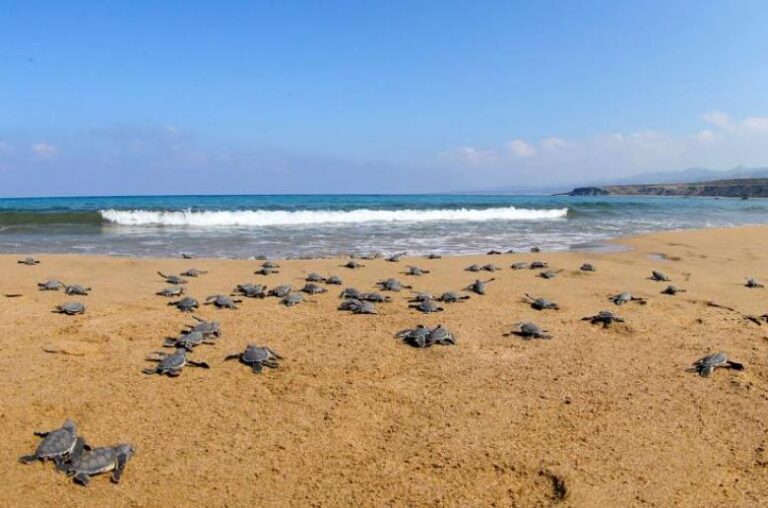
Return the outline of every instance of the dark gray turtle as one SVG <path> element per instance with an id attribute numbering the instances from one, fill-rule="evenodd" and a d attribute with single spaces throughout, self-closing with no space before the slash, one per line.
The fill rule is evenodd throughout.
<path id="1" fill-rule="evenodd" d="M 526 339 L 550 339 L 553 337 L 547 334 L 547 330 L 543 330 L 537 325 L 531 322 L 515 323 L 516 330 L 506 335 L 516 335 Z"/>
<path id="2" fill-rule="evenodd" d="M 415 266 L 408 266 L 406 271 L 405 273 L 406 275 L 415 276 L 420 276 L 425 274 L 429 274 L 430 272 L 429 270 L 425 270 Z"/>
<path id="3" fill-rule="evenodd" d="M 325 280 L 326 284 L 333 285 L 339 285 L 344 284 L 342 280 L 339 276 L 335 275 L 331 275 Z"/>
<path id="4" fill-rule="evenodd" d="M 431 345 L 435 344 L 442 345 L 456 345 L 456 338 L 454 334 L 446 328 L 441 325 L 436 326 L 438 327 L 431 329 L 427 341 Z"/>
<path id="5" fill-rule="evenodd" d="M 87 486 L 91 476 L 112 471 L 111 481 L 116 484 L 120 482 L 123 473 L 128 460 L 135 454 L 135 450 L 133 446 L 129 444 L 120 444 L 112 447 L 103 447 L 83 450 L 73 456 L 72 460 L 68 463 L 67 470 L 68 475 L 73 476 L 73 480 L 80 485 Z"/>
<path id="6" fill-rule="evenodd" d="M 530 252 L 533 253 L 537 253 L 541 252 L 541 250 L 538 246 L 534 246 L 530 248 Z"/>
<path id="7" fill-rule="evenodd" d="M 694 362 L 692 367 L 687 370 L 690 371 L 695 371 L 702 377 L 707 377 L 717 368 L 731 368 L 739 371 L 744 370 L 744 365 L 740 363 L 729 360 L 726 354 L 722 352 L 715 353 L 705 356 Z"/>
<path id="8" fill-rule="evenodd" d="M 556 277 L 558 273 L 562 272 L 562 269 L 558 270 L 547 270 L 539 273 L 538 276 L 545 279 L 552 279 Z"/>
<path id="9" fill-rule="evenodd" d="M 491 272 L 495 272 L 501 270 L 501 268 L 493 264 L 486 264 L 481 267 L 483 271 Z"/>
<path id="10" fill-rule="evenodd" d="M 37 284 L 41 291 L 57 291 L 66 286 L 60 281 L 55 279 L 50 279 L 45 282 Z"/>
<path id="11" fill-rule="evenodd" d="M 194 325 L 186 325 L 188 329 L 187 333 L 193 333 L 197 332 L 201 333 L 206 336 L 211 335 L 217 337 L 221 337 L 221 329 L 219 321 L 207 321 L 202 319 L 195 316 L 191 316 L 198 322 Z"/>
<path id="12" fill-rule="evenodd" d="M 194 278 L 208 273 L 207 271 L 201 270 L 195 268 L 191 268 L 186 271 L 181 273 L 180 275 L 186 277 L 190 277 Z"/>
<path id="13" fill-rule="evenodd" d="M 36 436 L 43 438 L 38 445 L 34 454 L 24 456 L 19 459 L 20 463 L 28 464 L 33 462 L 50 460 L 54 461 L 57 469 L 61 471 L 65 470 L 65 466 L 67 458 L 74 450 L 78 439 L 76 425 L 72 420 L 67 419 L 61 427 L 48 432 L 34 432 Z"/>
<path id="14" fill-rule="evenodd" d="M 410 302 L 420 302 L 432 300 L 434 299 L 434 297 L 431 293 L 421 292 L 414 292 L 413 296 L 411 297 Z"/>
<path id="15" fill-rule="evenodd" d="M 225 361 L 237 359 L 242 363 L 251 367 L 254 373 L 262 373 L 263 367 L 274 368 L 279 368 L 278 360 L 283 358 L 269 347 L 262 346 L 258 346 L 254 344 L 248 344 L 243 352 L 231 354 L 225 357 Z"/>
<path id="16" fill-rule="evenodd" d="M 382 295 L 380 293 L 372 292 L 367 293 L 362 293 L 357 297 L 361 300 L 376 303 L 384 303 L 390 301 L 390 297 Z"/>
<path id="17" fill-rule="evenodd" d="M 53 311 L 55 313 L 59 313 L 69 315 L 84 314 L 86 309 L 85 305 L 79 302 L 68 302 L 61 305 L 56 306 Z"/>
<path id="18" fill-rule="evenodd" d="M 168 375 L 170 377 L 175 377 L 180 375 L 183 368 L 188 365 L 207 369 L 211 367 L 205 362 L 198 362 L 187 359 L 187 350 L 184 348 L 177 348 L 175 352 L 171 354 L 163 352 L 157 352 L 152 356 L 148 357 L 146 361 L 152 361 L 159 362 L 156 367 L 144 369 L 143 373 L 148 374 Z"/>
<path id="19" fill-rule="evenodd" d="M 194 256 L 191 254 L 182 252 L 181 254 L 181 258 L 187 260 L 193 259 Z"/>
<path id="20" fill-rule="evenodd" d="M 540 297 L 536 298 L 526 293 L 524 296 L 526 302 L 530 303 L 531 307 L 536 310 L 559 310 L 559 306 L 555 303 L 545 298 Z"/>
<path id="21" fill-rule="evenodd" d="M 409 305 L 409 309 L 410 308 L 416 309 L 423 313 L 433 313 L 445 311 L 443 310 L 445 309 L 437 305 L 434 301 L 430 300 L 426 300 L 413 304 Z"/>
<path id="22" fill-rule="evenodd" d="M 77 284 L 67 285 L 65 288 L 65 293 L 68 295 L 72 295 L 87 296 L 92 289 L 89 287 L 85 287 L 81 285 Z"/>
<path id="23" fill-rule="evenodd" d="M 647 303 L 646 299 L 639 297 L 635 297 L 629 291 L 624 291 L 615 295 L 609 296 L 609 300 L 618 306 L 634 301 L 644 305 Z"/>
<path id="24" fill-rule="evenodd" d="M 401 339 L 405 342 L 415 347 L 425 348 L 431 345 L 428 340 L 431 330 L 423 325 L 418 325 L 416 328 L 403 330 L 396 333 L 395 336 Z"/>
<path id="25" fill-rule="evenodd" d="M 276 296 L 274 297 L 282 298 L 286 296 L 292 291 L 292 287 L 289 285 L 280 285 L 273 288 L 268 292 L 268 296 Z"/>
<path id="26" fill-rule="evenodd" d="M 169 302 L 168 305 L 177 307 L 181 312 L 193 312 L 194 310 L 199 308 L 199 302 L 195 298 L 189 297 L 185 297 L 177 301 Z"/>
<path id="27" fill-rule="evenodd" d="M 378 314 L 377 310 L 374 303 L 369 301 L 359 301 L 358 299 L 359 304 L 349 309 L 354 314 Z"/>
<path id="28" fill-rule="evenodd" d="M 338 310 L 347 311 L 353 311 L 360 307 L 364 303 L 360 300 L 355 298 L 350 298 L 342 301 L 338 307 Z"/>
<path id="29" fill-rule="evenodd" d="M 25 258 L 17 261 L 17 263 L 26 265 L 31 266 L 36 265 L 40 263 L 40 261 L 34 258 L 30 257 Z"/>
<path id="30" fill-rule="evenodd" d="M 479 272 L 482 270 L 482 266 L 478 264 L 473 264 L 464 269 L 466 270 L 465 271 L 475 272 Z"/>
<path id="31" fill-rule="evenodd" d="M 164 342 L 164 347 L 182 348 L 192 352 L 193 348 L 201 344 L 213 344 L 217 343 L 213 340 L 206 338 L 206 335 L 199 331 L 183 333 L 180 337 L 167 337 Z"/>
<path id="32" fill-rule="evenodd" d="M 516 252 L 517 251 L 513 248 L 511 248 L 506 251 L 506 254 L 515 254 Z"/>
<path id="33" fill-rule="evenodd" d="M 280 268 L 280 265 L 274 262 L 270 261 L 266 260 L 268 261 L 264 261 L 261 265 L 262 268 L 271 269 L 276 269 Z"/>
<path id="34" fill-rule="evenodd" d="M 510 268 L 514 270 L 528 269 L 529 267 L 529 263 L 525 262 L 516 262 L 511 265 Z"/>
<path id="35" fill-rule="evenodd" d="M 355 288 L 345 288 L 340 294 L 341 299 L 342 298 L 359 298 L 361 294 L 361 292 Z"/>
<path id="36" fill-rule="evenodd" d="M 436 300 L 445 303 L 454 303 L 469 299 L 471 297 L 467 295 L 461 295 L 460 293 L 453 291 L 448 291 L 439 296 Z"/>
<path id="37" fill-rule="evenodd" d="M 464 289 L 467 291 L 471 291 L 479 295 L 485 295 L 487 283 L 495 280 L 495 278 L 492 278 L 486 281 L 476 280 L 471 284 Z"/>
<path id="38" fill-rule="evenodd" d="M 659 281 L 669 281 L 671 280 L 668 276 L 663 273 L 659 271 L 654 270 L 649 278 L 650 280 Z"/>
<path id="39" fill-rule="evenodd" d="M 580 270 L 582 271 L 589 272 L 593 272 L 597 271 L 593 264 L 589 263 L 585 263 L 581 265 Z"/>
<path id="40" fill-rule="evenodd" d="M 328 290 L 314 283 L 307 283 L 304 287 L 299 290 L 302 292 L 312 295 L 326 293 Z"/>
<path id="41" fill-rule="evenodd" d="M 373 252 L 375 253 L 371 253 L 364 255 L 360 256 L 360 259 L 367 260 L 374 260 L 383 258 L 386 256 L 381 252 Z M 355 257 L 354 255 L 350 257 Z"/>
<path id="42" fill-rule="evenodd" d="M 434 260 L 435 259 L 442 259 L 442 256 L 438 254 L 432 253 L 425 255 L 425 258 Z"/>
<path id="43" fill-rule="evenodd" d="M 255 274 L 267 276 L 268 275 L 274 274 L 278 274 L 281 272 L 277 269 L 268 267 L 263 267 L 256 271 L 255 270 Z"/>
<path id="44" fill-rule="evenodd" d="M 351 269 L 356 269 L 361 268 L 366 266 L 364 265 L 359 263 L 354 260 L 349 260 L 345 265 L 344 263 L 343 267 Z"/>
<path id="45" fill-rule="evenodd" d="M 529 264 L 529 268 L 532 269 L 544 269 L 549 267 L 549 263 L 542 261 L 534 261 Z"/>
<path id="46" fill-rule="evenodd" d="M 582 320 L 589 321 L 593 324 L 602 324 L 604 329 L 605 328 L 609 327 L 612 323 L 617 322 L 623 323 L 625 320 L 609 311 L 601 311 L 597 314 L 592 316 L 583 317 Z"/>
<path id="47" fill-rule="evenodd" d="M 265 298 L 267 293 L 266 292 L 266 286 L 262 285 L 258 285 L 247 283 L 243 284 L 239 284 L 233 291 L 234 294 L 236 294 L 251 298 Z"/>
<path id="48" fill-rule="evenodd" d="M 236 304 L 242 302 L 242 300 L 233 298 L 232 297 L 220 294 L 212 295 L 207 297 L 205 301 L 205 305 L 214 305 L 220 309 L 238 309 Z"/>
<path id="49" fill-rule="evenodd" d="M 314 282 L 312 283 L 325 282 L 326 278 L 321 275 L 314 272 L 311 273 L 306 276 L 305 281 L 308 282 Z"/>
<path id="50" fill-rule="evenodd" d="M 402 258 L 408 253 L 406 252 L 402 252 L 389 256 L 386 260 L 386 261 L 391 262 L 400 262 L 401 258 Z"/>
<path id="51" fill-rule="evenodd" d="M 403 285 L 398 279 L 390 278 L 383 281 L 379 281 L 376 283 L 382 290 L 389 291 L 399 292 L 402 288 L 408 289 L 412 289 L 412 286 L 408 285 Z"/>
<path id="52" fill-rule="evenodd" d="M 181 286 L 170 286 L 156 293 L 156 295 L 168 297 L 176 297 L 180 296 L 185 292 L 185 288 Z"/>
<path id="53" fill-rule="evenodd" d="M 174 275 L 166 275 L 159 271 L 157 273 L 163 278 L 170 284 L 173 285 L 177 285 L 186 284 L 188 281 L 178 276 Z"/>
<path id="54" fill-rule="evenodd" d="M 501 251 L 495 250 L 493 249 L 489 251 L 488 250 L 487 255 L 501 255 L 502 253 Z"/>
<path id="55" fill-rule="evenodd" d="M 283 297 L 280 301 L 280 303 L 288 307 L 294 306 L 304 301 L 303 295 L 300 293 L 290 293 Z"/>
<path id="56" fill-rule="evenodd" d="M 677 288 L 677 287 L 673 285 L 669 285 L 660 293 L 670 295 L 675 295 L 679 293 L 686 292 L 686 290 L 685 289 Z"/>
<path id="57" fill-rule="evenodd" d="M 746 281 L 745 286 L 749 288 L 762 288 L 765 286 L 757 280 L 753 278 L 748 278 Z"/>

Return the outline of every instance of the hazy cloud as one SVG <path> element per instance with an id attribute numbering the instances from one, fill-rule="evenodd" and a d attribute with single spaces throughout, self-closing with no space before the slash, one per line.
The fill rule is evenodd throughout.
<path id="1" fill-rule="evenodd" d="M 30 147 L 31 151 L 40 159 L 52 159 L 56 156 L 57 152 L 56 146 L 49 144 L 40 142 L 35 144 Z"/>
<path id="2" fill-rule="evenodd" d="M 534 156 L 536 154 L 536 150 L 530 144 L 525 141 L 521 139 L 514 139 L 508 143 L 508 147 L 514 156 L 525 158 Z"/>

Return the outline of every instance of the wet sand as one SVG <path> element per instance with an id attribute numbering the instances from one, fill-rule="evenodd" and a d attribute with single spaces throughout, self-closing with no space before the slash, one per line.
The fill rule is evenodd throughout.
<path id="1" fill-rule="evenodd" d="M 253 275 L 260 262 L 227 260 L 138 259 L 40 255 L 40 266 L 17 265 L 18 256 L 0 256 L 0 294 L 21 293 L 19 298 L 0 297 L 0 394 L 2 506 L 91 505 L 152 506 L 478 506 L 482 505 L 685 506 L 727 502 L 744 507 L 768 503 L 768 326 L 749 323 L 740 315 L 768 313 L 768 290 L 743 287 L 747 275 L 768 282 L 768 226 L 654 234 L 620 241 L 632 250 L 612 253 L 550 253 L 362 262 L 368 266 L 355 271 L 339 267 L 344 260 L 284 261 L 279 275 Z M 190 357 L 211 363 L 211 370 L 188 368 L 177 378 L 142 375 L 147 355 L 193 320 L 153 294 L 166 285 L 155 271 L 178 273 L 194 266 L 210 272 L 188 283 L 188 294 L 201 300 L 213 293 L 229 293 L 239 282 L 300 285 L 309 271 L 342 276 L 346 285 L 372 291 L 377 280 L 394 276 L 422 291 L 460 290 L 478 276 L 463 269 L 470 264 L 492 262 L 505 269 L 478 278 L 495 277 L 486 296 L 447 306 L 443 314 L 423 315 L 407 307 L 408 292 L 393 293 L 393 302 L 379 305 L 379 316 L 353 315 L 337 310 L 339 287 L 290 309 L 271 298 L 245 301 L 236 312 L 203 306 L 197 316 L 222 321 L 223 336 L 217 345 L 200 345 Z M 48 464 L 19 465 L 18 457 L 32 452 L 39 441 L 31 432 L 58 427 L 69 416 L 91 444 L 100 446 L 130 441 L 137 449 L 119 485 L 111 485 L 106 475 L 94 478 L 88 488 L 78 487 Z M 419 324 L 448 326 L 458 337 L 458 345 L 415 349 L 393 338 L 393 332 Z M 255 375 L 245 365 L 221 360 L 251 342 L 272 347 L 285 357 L 280 368 Z M 706 380 L 684 370 L 697 358 L 720 349 L 747 366 L 744 372 L 720 369 Z M 89 297 L 37 291 L 36 283 L 50 277 L 94 287 Z M 550 341 L 503 336 L 518 321 L 534 321 L 554 335 Z M 509 270 L 510 263 L 543 259 L 562 272 L 552 281 L 537 277 L 538 270 Z M 617 311 L 627 322 L 605 330 L 579 319 L 604 309 Z M 562 310 L 537 312 L 521 300 L 525 292 L 555 300 Z M 653 268 L 667 273 L 687 294 L 660 295 L 666 284 L 647 279 Z M 72 317 L 51 313 L 52 306 L 71 300 L 86 302 L 87 314 Z M 649 301 L 615 307 L 606 296 L 627 289 Z M 427 276 L 411 277 L 401 274 L 410 263 L 432 271 Z M 597 273 L 580 272 L 582 261 L 596 264 Z M 736 310 L 707 306 L 707 300 Z"/>

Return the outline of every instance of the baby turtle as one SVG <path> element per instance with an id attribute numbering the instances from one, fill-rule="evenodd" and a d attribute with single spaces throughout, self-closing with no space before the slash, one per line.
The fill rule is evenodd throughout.
<path id="1" fill-rule="evenodd" d="M 77 284 L 67 285 L 65 288 L 65 293 L 68 295 L 72 295 L 87 296 L 92 289 L 89 287 L 85 287 L 81 285 Z"/>
<path id="2" fill-rule="evenodd" d="M 185 292 L 185 288 L 181 286 L 170 286 L 156 293 L 156 295 L 168 297 L 179 297 Z"/>
<path id="3" fill-rule="evenodd" d="M 501 268 L 493 264 L 486 264 L 481 267 L 483 271 L 491 272 L 495 272 L 501 270 Z"/>
<path id="4" fill-rule="evenodd" d="M 409 308 L 413 308 L 418 310 L 423 313 L 433 313 L 440 312 L 444 311 L 444 308 L 437 305 L 434 301 L 430 300 L 425 300 L 408 306 Z"/>
<path id="5" fill-rule="evenodd" d="M 549 267 L 549 263 L 542 261 L 534 261 L 529 264 L 529 268 L 532 269 L 544 269 Z"/>
<path id="6" fill-rule="evenodd" d="M 194 278 L 208 273 L 207 271 L 201 270 L 194 268 L 192 268 L 182 273 L 179 275 L 186 277 L 190 277 Z"/>
<path id="7" fill-rule="evenodd" d="M 225 295 L 218 294 L 216 295 L 212 295 L 207 297 L 205 303 L 207 305 L 213 304 L 220 309 L 232 309 L 234 310 L 238 308 L 236 304 L 243 301 L 240 299 L 235 299 Z"/>
<path id="8" fill-rule="evenodd" d="M 349 260 L 343 267 L 350 269 L 356 269 L 361 268 L 366 266 L 364 265 L 359 263 L 354 260 Z"/>
<path id="9" fill-rule="evenodd" d="M 635 301 L 643 305 L 647 303 L 646 299 L 639 297 L 635 297 L 629 291 L 625 291 L 615 295 L 609 296 L 609 300 L 613 303 L 618 306 L 623 305 L 630 302 Z"/>
<path id="10" fill-rule="evenodd" d="M 404 285 L 398 280 L 393 278 L 390 278 L 383 281 L 380 281 L 376 283 L 382 290 L 398 292 L 403 288 L 408 289 L 412 289 L 412 286 Z"/>
<path id="11" fill-rule="evenodd" d="M 413 296 L 411 297 L 410 302 L 420 302 L 424 301 L 433 300 L 434 296 L 430 293 L 422 292 L 414 292 Z"/>
<path id="12" fill-rule="evenodd" d="M 442 259 L 442 256 L 438 254 L 432 253 L 425 255 L 426 260 L 427 259 L 429 259 L 433 260 L 438 259 Z"/>
<path id="13" fill-rule="evenodd" d="M 390 301 L 390 297 L 379 294 L 381 293 L 372 292 L 367 293 L 361 293 L 358 298 L 361 300 L 376 303 L 384 303 Z"/>
<path id="14" fill-rule="evenodd" d="M 328 290 L 314 283 L 307 283 L 304 287 L 300 289 L 300 291 L 311 295 L 319 294 L 327 292 Z"/>
<path id="15" fill-rule="evenodd" d="M 394 335 L 414 347 L 424 348 L 429 347 L 435 344 L 444 345 L 455 345 L 456 339 L 454 335 L 448 330 L 442 327 L 441 325 L 434 329 L 431 329 L 420 324 L 416 328 L 403 330 Z"/>
<path id="16" fill-rule="evenodd" d="M 686 292 L 686 290 L 684 289 L 677 288 L 677 287 L 673 285 L 669 285 L 660 293 L 670 295 L 675 295 L 679 293 Z"/>
<path id="17" fill-rule="evenodd" d="M 185 348 L 177 348 L 173 354 L 169 354 L 164 352 L 156 352 L 154 356 L 147 357 L 147 361 L 154 361 L 159 362 L 157 366 L 153 368 L 144 369 L 143 372 L 149 375 L 153 374 L 164 375 L 171 377 L 175 377 L 180 375 L 182 370 L 186 365 L 208 369 L 209 365 L 204 362 L 199 362 L 188 360 L 186 355 L 187 351 Z"/>
<path id="18" fill-rule="evenodd" d="M 533 253 L 537 253 L 541 252 L 541 250 L 538 246 L 534 246 L 530 248 L 530 252 Z"/>
<path id="19" fill-rule="evenodd" d="M 358 302 L 357 305 L 351 305 L 349 310 L 354 314 L 378 314 L 377 310 L 374 303 L 369 301 L 352 300 Z"/>
<path id="20" fill-rule="evenodd" d="M 528 269 L 529 267 L 529 263 L 525 262 L 516 262 L 511 265 L 510 268 L 514 270 Z"/>
<path id="21" fill-rule="evenodd" d="M 342 301 L 338 306 L 338 310 L 347 311 L 353 311 L 359 307 L 363 303 L 358 299 L 354 298 L 350 298 Z"/>
<path id="22" fill-rule="evenodd" d="M 281 356 L 268 347 L 262 346 L 258 346 L 254 344 L 248 344 L 243 352 L 231 354 L 225 357 L 225 361 L 237 359 L 242 363 L 251 367 L 254 373 L 262 373 L 263 367 L 276 368 L 280 367 L 278 361 L 283 358 Z"/>
<path id="23" fill-rule="evenodd" d="M 84 314 L 86 309 L 85 305 L 79 302 L 68 302 L 61 305 L 56 306 L 53 311 L 55 313 L 59 313 L 69 315 Z"/>
<path id="24" fill-rule="evenodd" d="M 472 298 L 467 295 L 462 295 L 457 292 L 453 291 L 448 291 L 439 296 L 436 300 L 445 303 L 455 303 Z"/>
<path id="25" fill-rule="evenodd" d="M 206 335 L 199 331 L 182 334 L 179 338 L 170 337 L 165 339 L 164 343 L 164 347 L 183 348 L 191 352 L 193 348 L 201 344 L 215 344 L 215 341 L 206 338 Z"/>
<path id="26" fill-rule="evenodd" d="M 617 322 L 623 323 L 625 320 L 609 311 L 601 311 L 597 314 L 592 316 L 583 317 L 582 320 L 589 321 L 593 324 L 602 324 L 604 329 L 605 328 L 609 327 L 612 323 Z"/>
<path id="27" fill-rule="evenodd" d="M 542 278 L 547 279 L 552 279 L 556 277 L 558 273 L 559 273 L 563 270 L 548 270 L 541 272 L 537 275 Z"/>
<path id="28" fill-rule="evenodd" d="M 39 264 L 41 262 L 40 261 L 34 258 L 30 257 L 25 258 L 17 261 L 17 263 L 26 265 L 30 266 Z"/>
<path id="29" fill-rule="evenodd" d="M 280 301 L 280 303 L 288 307 L 294 306 L 304 301 L 303 295 L 300 293 L 290 293 L 283 297 Z"/>
<path id="30" fill-rule="evenodd" d="M 547 331 L 542 329 L 536 324 L 529 322 L 524 322 L 515 324 L 516 330 L 510 333 L 519 336 L 525 339 L 550 339 L 553 337 L 547 334 Z"/>
<path id="31" fill-rule="evenodd" d="M 266 298 L 266 286 L 262 285 L 256 285 L 248 283 L 243 284 L 239 284 L 233 291 L 234 294 L 236 294 L 251 298 Z"/>
<path id="32" fill-rule="evenodd" d="M 335 275 L 331 275 L 325 280 L 326 284 L 333 285 L 341 285 L 343 282 L 341 278 L 339 276 Z"/>
<path id="33" fill-rule="evenodd" d="M 306 276 L 305 281 L 308 282 L 314 282 L 312 283 L 325 282 L 326 278 L 321 275 L 314 272 L 311 273 Z"/>
<path id="34" fill-rule="evenodd" d="M 406 275 L 415 276 L 420 276 L 425 274 L 429 274 L 430 272 L 429 270 L 425 270 L 415 266 L 408 266 L 406 271 L 405 273 Z"/>
<path id="35" fill-rule="evenodd" d="M 473 264 L 464 269 L 466 270 L 465 271 L 475 272 L 479 272 L 482 270 L 482 266 L 478 264 Z"/>
<path id="36" fill-rule="evenodd" d="M 194 256 L 192 254 L 183 252 L 180 254 L 182 259 L 188 260 L 193 259 Z"/>
<path id="37" fill-rule="evenodd" d="M 445 345 L 456 345 L 456 338 L 454 334 L 446 328 L 441 325 L 436 326 L 438 327 L 432 329 L 427 337 L 427 341 L 430 345 L 434 344 Z"/>
<path id="38" fill-rule="evenodd" d="M 174 285 L 186 284 L 188 281 L 178 276 L 174 275 L 166 275 L 159 271 L 157 273 L 169 283 L 169 284 Z"/>
<path id="39" fill-rule="evenodd" d="M 110 447 L 103 447 L 91 449 L 86 449 L 76 454 L 72 459 L 68 465 L 67 470 L 68 475 L 73 476 L 73 480 L 80 485 L 87 486 L 92 476 L 107 472 L 112 472 L 111 481 L 116 484 L 120 482 L 123 472 L 128 460 L 135 454 L 135 449 L 129 444 L 122 444 Z"/>
<path id="40" fill-rule="evenodd" d="M 495 250 L 493 249 L 489 251 L 488 250 L 487 255 L 501 255 L 502 253 L 501 251 Z"/>
<path id="41" fill-rule="evenodd" d="M 694 362 L 692 367 L 687 370 L 690 371 L 694 371 L 702 377 L 708 377 L 717 368 L 731 368 L 739 371 L 744 370 L 744 365 L 740 363 L 729 360 L 726 354 L 722 352 L 715 353 L 705 356 Z"/>
<path id="42" fill-rule="evenodd" d="M 362 293 L 358 290 L 354 288 L 345 288 L 340 294 L 341 299 L 342 298 L 359 298 L 361 294 Z"/>
<path id="43" fill-rule="evenodd" d="M 286 296 L 292 291 L 292 287 L 289 285 L 281 285 L 273 288 L 268 292 L 268 296 L 274 296 L 280 298 L 282 298 Z"/>
<path id="44" fill-rule="evenodd" d="M 188 329 L 187 333 L 193 333 L 197 332 L 201 333 L 206 336 L 211 335 L 216 337 L 220 337 L 221 335 L 220 323 L 217 321 L 206 321 L 202 319 L 195 316 L 191 316 L 198 322 L 194 325 L 186 325 Z"/>
<path id="45" fill-rule="evenodd" d="M 68 418 L 61 427 L 47 432 L 34 432 L 36 436 L 43 438 L 38 445 L 34 454 L 24 456 L 19 459 L 20 463 L 28 464 L 33 462 L 50 460 L 54 461 L 57 469 L 61 471 L 65 470 L 66 459 L 74 451 L 77 441 L 77 431 L 75 423 Z"/>
<path id="46" fill-rule="evenodd" d="M 255 270 L 255 274 L 267 276 L 268 275 L 274 274 L 278 274 L 280 273 L 278 269 L 267 267 L 263 267 L 256 271 Z"/>
<path id="47" fill-rule="evenodd" d="M 585 263 L 581 265 L 580 270 L 586 272 L 595 272 L 596 270 L 593 264 L 589 263 Z"/>
<path id="48" fill-rule="evenodd" d="M 408 252 L 402 252 L 389 256 L 386 260 L 386 261 L 391 262 L 400 262 L 401 258 L 405 256 Z"/>
<path id="49" fill-rule="evenodd" d="M 57 291 L 64 287 L 64 285 L 61 281 L 54 279 L 50 279 L 45 282 L 37 284 L 41 291 Z"/>
<path id="50" fill-rule="evenodd" d="M 530 303 L 531 307 L 536 310 L 559 310 L 559 306 L 555 303 L 545 298 L 535 298 L 529 294 L 526 293 L 524 296 L 526 301 Z"/>
<path id="51" fill-rule="evenodd" d="M 765 286 L 757 280 L 753 278 L 748 278 L 746 281 L 745 286 L 749 288 L 762 288 Z"/>
<path id="52" fill-rule="evenodd" d="M 193 312 L 194 310 L 199 308 L 199 302 L 195 298 L 189 297 L 185 297 L 177 301 L 169 302 L 168 305 L 177 307 L 181 312 Z"/>
<path id="53" fill-rule="evenodd" d="M 267 260 L 268 261 L 264 261 L 261 265 L 262 268 L 272 269 L 276 269 L 280 268 L 280 265 L 274 262 Z"/>
<path id="54" fill-rule="evenodd" d="M 486 287 L 487 283 L 495 280 L 495 278 L 492 278 L 486 281 L 476 280 L 471 284 L 464 289 L 467 291 L 471 291 L 479 295 L 486 295 Z"/>
<path id="55" fill-rule="evenodd" d="M 649 278 L 650 280 L 659 281 L 669 281 L 671 280 L 668 276 L 663 273 L 659 271 L 654 270 Z"/>

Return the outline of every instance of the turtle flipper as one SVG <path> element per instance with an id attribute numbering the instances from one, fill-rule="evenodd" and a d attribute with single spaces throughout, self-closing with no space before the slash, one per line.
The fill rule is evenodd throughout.
<path id="1" fill-rule="evenodd" d="M 67 460 L 60 456 L 57 456 L 52 458 L 53 462 L 54 462 L 56 471 L 61 472 L 63 472 L 67 471 Z"/>
<path id="2" fill-rule="evenodd" d="M 712 373 L 714 371 L 715 367 L 714 365 L 704 365 L 706 366 L 701 366 L 698 371 L 701 377 L 709 377 Z"/>
<path id="3" fill-rule="evenodd" d="M 124 453 L 117 454 L 116 466 L 111 477 L 111 481 L 116 484 L 120 482 L 121 477 L 128 459 L 128 455 Z"/>
<path id="4" fill-rule="evenodd" d="M 187 364 L 191 366 L 196 367 L 208 369 L 210 368 L 209 364 L 205 362 L 200 362 L 189 360 L 187 360 Z"/>
<path id="5" fill-rule="evenodd" d="M 727 362 L 728 367 L 738 371 L 744 370 L 744 365 L 740 363 L 729 360 Z"/>
<path id="6" fill-rule="evenodd" d="M 19 462 L 25 464 L 29 464 L 38 461 L 39 459 L 37 455 L 27 455 L 19 458 Z"/>
<path id="7" fill-rule="evenodd" d="M 42 438 L 46 437 L 51 433 L 49 432 L 34 432 L 34 435 L 38 437 L 42 437 Z"/>
<path id="8" fill-rule="evenodd" d="M 253 371 L 253 373 L 258 374 L 259 374 L 262 372 L 263 368 L 262 364 L 258 362 L 256 363 L 251 364 L 251 367 Z"/>
<path id="9" fill-rule="evenodd" d="M 90 480 L 90 476 L 87 474 L 83 472 L 78 472 L 80 473 L 75 474 L 73 479 L 77 483 L 83 486 L 87 486 Z"/>

